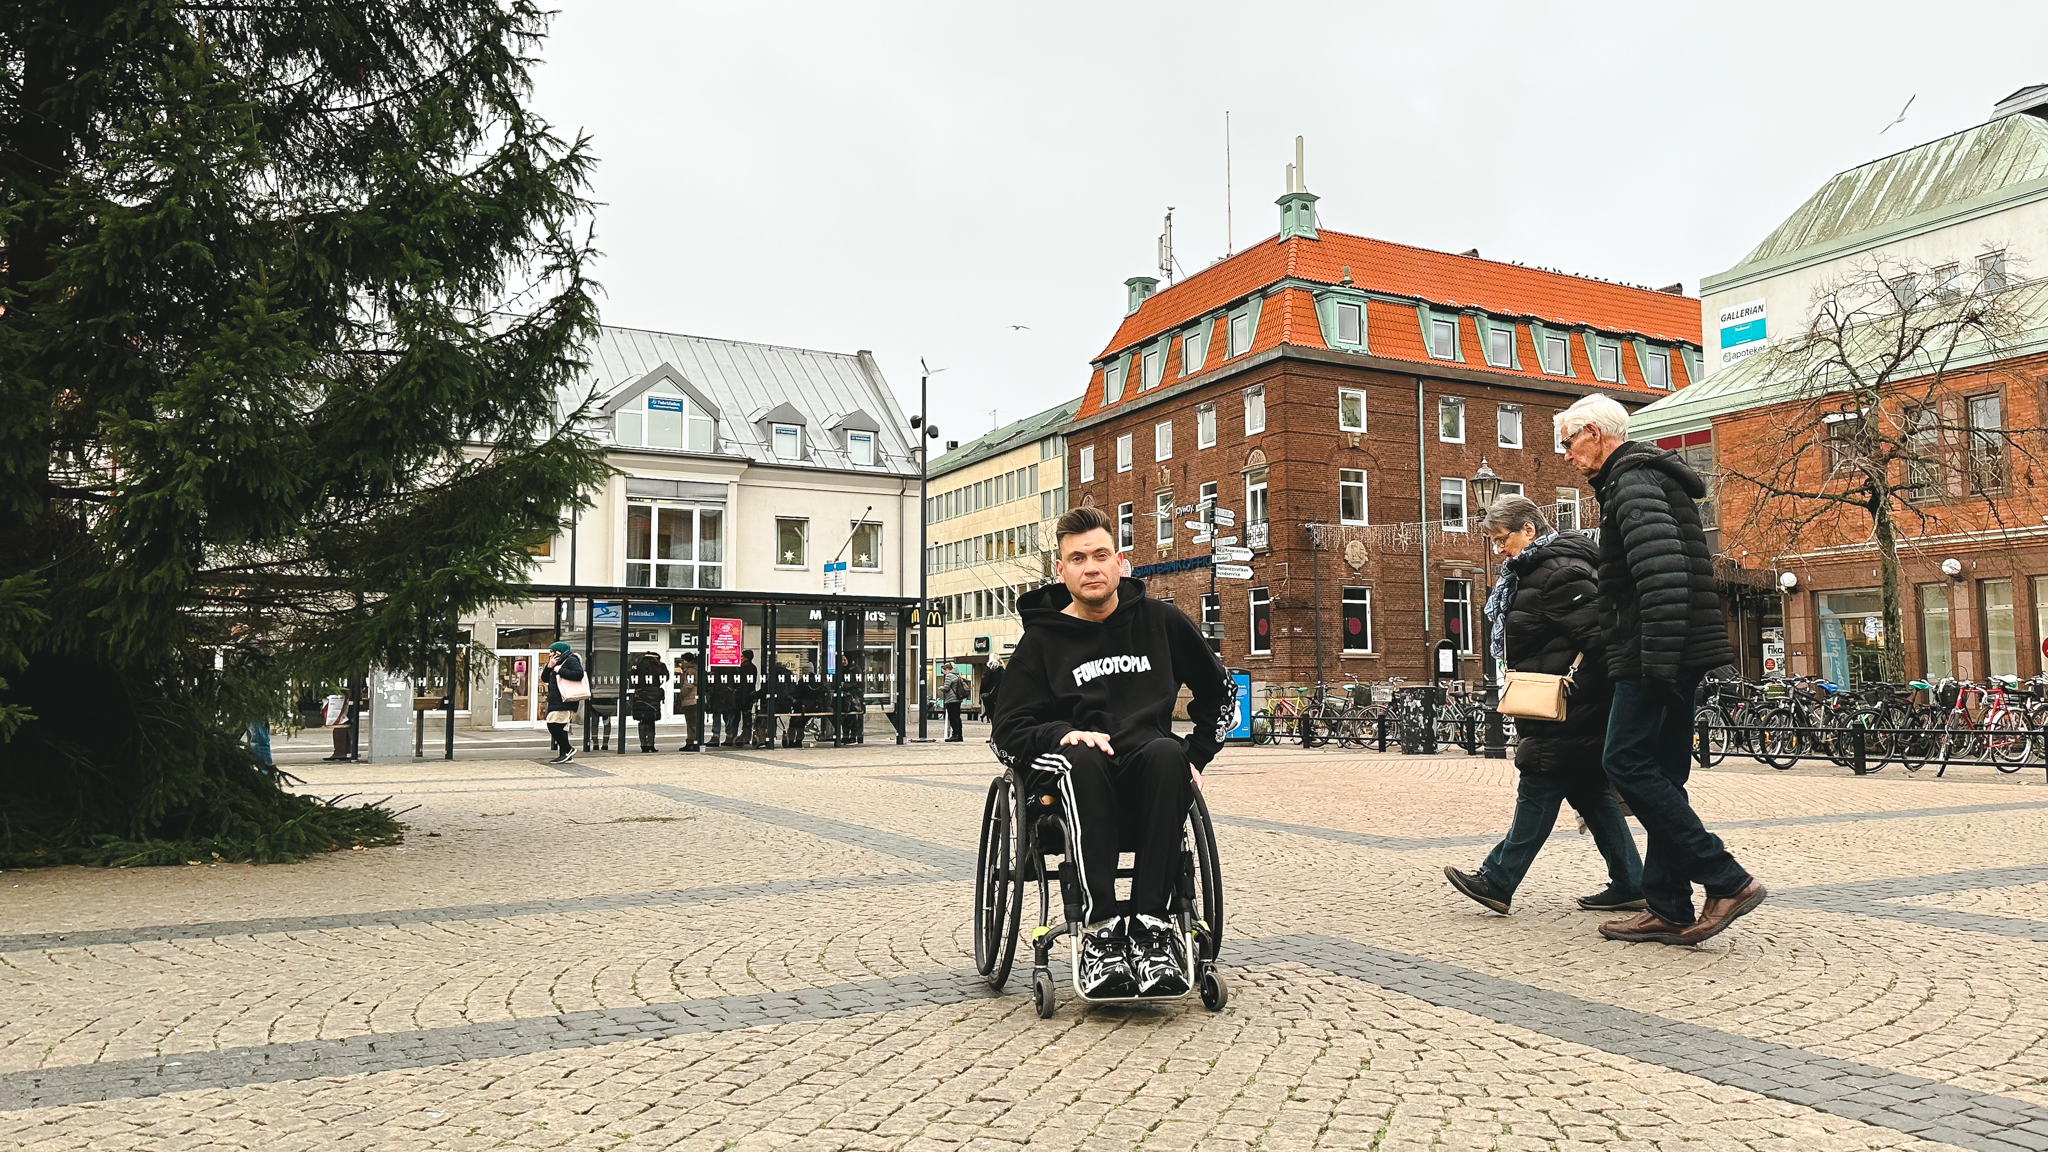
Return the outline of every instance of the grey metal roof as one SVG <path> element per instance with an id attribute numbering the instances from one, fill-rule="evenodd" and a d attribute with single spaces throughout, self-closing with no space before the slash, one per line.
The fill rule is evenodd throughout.
<path id="1" fill-rule="evenodd" d="M 2031 114 L 2006 116 L 1842 172 L 1830 179 L 1735 267 L 1704 280 L 1703 293 L 1745 280 L 1751 271 L 1788 262 L 1802 252 L 1810 255 L 1858 246 L 1854 241 L 1875 239 L 1903 229 L 1954 223 L 1958 218 L 2008 207 L 2016 194 L 2048 195 L 2048 122 Z"/>
<path id="2" fill-rule="evenodd" d="M 851 463 L 830 426 L 839 417 L 862 410 L 877 422 L 877 472 L 915 476 L 919 468 L 910 453 L 907 424 L 894 395 L 869 352 L 842 353 L 608 326 L 603 326 L 589 351 L 589 372 L 561 397 L 564 408 L 573 408 L 590 391 L 609 401 L 667 362 L 718 407 L 718 454 L 779 466 L 871 470 Z M 805 461 L 780 460 L 774 456 L 765 431 L 748 417 L 786 404 L 801 415 L 807 429 Z"/>
<path id="3" fill-rule="evenodd" d="M 1082 398 L 1078 397 L 1065 403 L 1013 422 L 935 458 L 930 469 L 930 476 L 937 477 L 995 455 L 1041 439 L 1059 430 L 1072 421 L 1082 402 Z"/>

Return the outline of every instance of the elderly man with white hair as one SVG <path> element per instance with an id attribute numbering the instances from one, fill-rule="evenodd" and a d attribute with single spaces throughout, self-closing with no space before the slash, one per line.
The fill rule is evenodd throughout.
<path id="1" fill-rule="evenodd" d="M 1712 937 L 1763 902 L 1767 890 L 1737 862 L 1718 836 L 1705 829 L 1685 792 L 1691 765 L 1693 699 L 1705 672 L 1733 660 L 1697 502 L 1706 492 L 1702 480 L 1674 453 L 1627 439 L 1629 413 L 1610 396 L 1586 395 L 1554 418 L 1555 432 L 1572 465 L 1591 479 L 1601 506 L 1600 608 L 1608 670 L 1615 687 L 1603 762 L 1608 777 L 1648 834 L 1641 887 L 1649 909 L 1639 915 L 1602 924 L 1601 934 L 1615 940 L 1693 945 Z M 1692 885 L 1702 885 L 1707 900 L 1695 916 Z"/>

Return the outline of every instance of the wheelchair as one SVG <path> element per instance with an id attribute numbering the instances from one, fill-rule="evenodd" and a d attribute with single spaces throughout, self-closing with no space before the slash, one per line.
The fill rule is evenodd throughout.
<path id="1" fill-rule="evenodd" d="M 1024 786 L 1020 772 L 1008 768 L 989 785 L 980 833 L 976 874 L 973 940 L 977 970 L 995 992 L 1003 989 L 1013 968 L 1028 885 L 1036 884 L 1039 914 L 1030 935 L 1033 998 L 1039 1018 L 1050 1018 L 1057 1008 L 1056 989 L 1049 967 L 1051 950 L 1061 936 L 1068 937 L 1073 991 L 1085 1003 L 1176 1000 L 1198 990 L 1206 1008 L 1220 1013 L 1228 1002 L 1228 986 L 1216 967 L 1223 927 L 1222 885 L 1212 823 L 1199 787 L 1184 822 L 1178 882 L 1171 911 L 1188 946 L 1188 991 L 1174 996 L 1142 996 L 1101 999 L 1088 997 L 1079 986 L 1078 944 L 1083 927 L 1084 892 L 1075 863 L 1064 856 L 1068 835 L 1067 815 L 1056 788 Z M 1064 920 L 1056 925 L 1051 918 L 1050 887 L 1057 877 Z M 1118 879 L 1132 878 L 1135 869 L 1118 867 Z"/>

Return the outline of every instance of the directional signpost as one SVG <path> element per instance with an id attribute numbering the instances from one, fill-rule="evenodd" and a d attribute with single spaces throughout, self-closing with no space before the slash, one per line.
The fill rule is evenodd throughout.
<path id="1" fill-rule="evenodd" d="M 1248 562 L 1253 559 L 1254 554 L 1250 549 L 1218 546 L 1212 550 L 1212 556 L 1215 561 Z"/>
<path id="2" fill-rule="evenodd" d="M 1235 522 L 1235 512 L 1221 507 L 1214 509 L 1213 514 L 1214 523 L 1220 526 L 1233 526 Z"/>
<path id="3" fill-rule="evenodd" d="M 1209 526 L 1206 522 L 1199 520 L 1188 520 L 1183 522 L 1183 526 L 1191 530 L 1198 532 L 1202 532 L 1207 530 Z"/>
<path id="4" fill-rule="evenodd" d="M 1248 580 L 1253 578 L 1253 571 L 1249 566 L 1240 564 L 1217 564 L 1212 566 L 1212 571 L 1216 577 L 1224 579 L 1241 580 Z"/>
<path id="5" fill-rule="evenodd" d="M 1219 546 L 1236 544 L 1238 541 L 1238 536 L 1222 536 L 1214 538 L 1214 543 Z"/>

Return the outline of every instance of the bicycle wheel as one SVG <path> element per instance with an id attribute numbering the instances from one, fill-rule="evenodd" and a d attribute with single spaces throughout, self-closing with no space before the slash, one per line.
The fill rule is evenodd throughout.
<path id="1" fill-rule="evenodd" d="M 1935 753 L 1939 738 L 1939 732 L 1935 725 L 1937 717 L 1931 710 L 1898 708 L 1895 715 L 1896 725 L 1901 731 L 1894 737 L 1894 745 L 1902 766 L 1909 772 L 1918 772 Z"/>
<path id="2" fill-rule="evenodd" d="M 1274 719 L 1270 711 L 1262 709 L 1253 713 L 1250 719 L 1250 729 L 1249 740 L 1253 745 L 1264 746 L 1274 742 Z"/>
<path id="3" fill-rule="evenodd" d="M 1989 719 L 1985 727 L 1984 738 L 1988 755 L 1999 772 L 2009 774 L 2017 771 L 2033 758 L 2035 735 L 2022 713 L 2006 708 Z"/>
<path id="4" fill-rule="evenodd" d="M 1325 722 L 1313 715 L 1303 715 L 1297 719 L 1298 740 L 1303 748 L 1316 748 L 1327 741 Z"/>
<path id="5" fill-rule="evenodd" d="M 1937 750 L 1942 764 L 1941 773 L 1951 761 L 1972 759 L 1977 746 L 1977 734 L 1967 712 L 1961 708 L 1952 708 L 1945 716 Z"/>
<path id="6" fill-rule="evenodd" d="M 1883 729 L 1889 726 L 1882 708 L 1875 706 L 1864 706 L 1857 709 L 1848 719 L 1839 739 L 1846 763 L 1853 767 L 1855 730 L 1860 728 L 1864 747 L 1864 772 L 1869 773 L 1880 771 L 1891 762 L 1895 754 L 1892 739 Z"/>
<path id="7" fill-rule="evenodd" d="M 1730 728 L 1728 719 L 1716 705 L 1707 705 L 1696 710 L 1694 717 L 1694 753 L 1696 762 L 1701 753 L 1699 728 L 1702 722 L 1708 724 L 1705 752 L 1709 766 L 1719 765 L 1726 759 L 1730 744 Z"/>
<path id="8" fill-rule="evenodd" d="M 1790 708 L 1768 708 L 1756 715 L 1757 738 L 1755 753 L 1759 760 L 1778 770 L 1785 770 L 1797 763 L 1802 751 L 1802 739 L 1796 714 Z"/>

